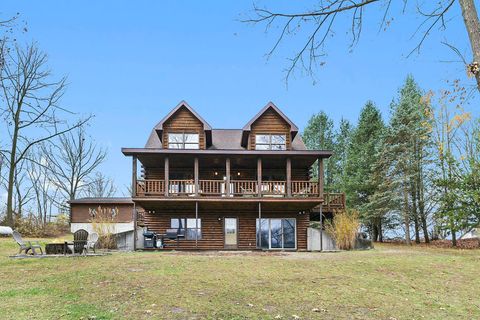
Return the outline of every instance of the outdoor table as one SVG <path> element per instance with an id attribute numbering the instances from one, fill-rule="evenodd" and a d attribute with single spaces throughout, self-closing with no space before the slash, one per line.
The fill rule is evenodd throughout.
<path id="1" fill-rule="evenodd" d="M 46 244 L 45 248 L 46 254 L 64 254 L 64 255 L 72 251 L 68 248 L 67 243 L 68 242 L 64 242 L 62 243 L 52 243 Z"/>

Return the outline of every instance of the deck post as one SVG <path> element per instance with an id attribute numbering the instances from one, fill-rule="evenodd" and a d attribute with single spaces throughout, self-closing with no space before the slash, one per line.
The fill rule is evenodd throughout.
<path id="1" fill-rule="evenodd" d="M 135 202 L 134 201 L 133 208 L 133 219 L 134 227 L 133 234 L 134 232 L 133 241 L 133 249 L 135 252 L 137 248 L 136 243 L 138 237 L 137 232 L 137 211 Z"/>
<path id="2" fill-rule="evenodd" d="M 230 186 L 231 176 L 230 178 L 231 172 L 230 174 L 231 169 L 230 162 L 230 158 L 226 158 L 226 175 L 225 188 L 226 196 L 229 197 L 230 197 Z"/>
<path id="3" fill-rule="evenodd" d="M 137 183 L 137 157 L 138 156 L 134 155 L 132 157 L 132 188 L 131 193 L 132 197 L 135 197 L 136 195 Z"/>
<path id="4" fill-rule="evenodd" d="M 195 157 L 194 160 L 194 180 L 195 196 L 198 196 L 199 192 L 199 161 L 198 157 Z"/>
<path id="5" fill-rule="evenodd" d="M 258 228 L 259 226 L 258 233 L 258 248 L 262 248 L 261 228 L 261 221 L 262 217 L 261 212 L 261 202 L 259 202 L 258 205 L 258 217 L 259 221 Z"/>
<path id="6" fill-rule="evenodd" d="M 168 156 L 165 156 L 164 163 L 164 186 L 165 196 L 168 197 L 169 193 L 169 160 Z"/>
<path id="7" fill-rule="evenodd" d="M 259 157 L 257 160 L 257 187 L 258 197 L 261 197 L 262 193 L 262 159 Z"/>
<path id="8" fill-rule="evenodd" d="M 196 230 L 195 235 L 196 233 L 195 242 L 195 247 L 198 248 L 198 201 L 195 201 L 195 210 L 196 226 Z"/>
<path id="9" fill-rule="evenodd" d="M 324 165 L 323 160 L 324 159 L 320 158 L 318 160 L 318 193 L 320 198 L 323 198 L 324 194 Z"/>
<path id="10" fill-rule="evenodd" d="M 320 203 L 319 210 L 320 218 L 319 216 L 320 222 L 320 251 L 323 251 L 323 205 L 324 204 Z"/>
<path id="11" fill-rule="evenodd" d="M 291 197 L 292 196 L 291 181 L 291 158 L 288 157 L 286 160 L 286 185 L 287 183 L 286 189 L 287 193 L 287 197 Z"/>

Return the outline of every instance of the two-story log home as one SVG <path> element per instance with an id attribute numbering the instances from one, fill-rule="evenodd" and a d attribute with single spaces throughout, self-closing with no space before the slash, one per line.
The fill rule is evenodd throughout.
<path id="1" fill-rule="evenodd" d="M 132 158 L 132 198 L 137 208 L 136 224 L 160 235 L 167 235 L 163 240 L 163 248 L 184 249 L 236 249 L 245 250 L 260 249 L 307 250 L 307 230 L 312 210 L 318 210 L 322 203 L 325 211 L 332 207 L 343 205 L 343 195 L 326 195 L 323 191 L 323 160 L 331 156 L 331 151 L 321 150 L 307 150 L 298 131 L 298 127 L 278 108 L 271 102 L 264 107 L 241 129 L 215 129 L 183 100 L 153 128 L 144 148 L 122 148 L 123 154 Z M 310 173 L 313 165 L 318 166 L 320 179 L 311 180 Z"/>

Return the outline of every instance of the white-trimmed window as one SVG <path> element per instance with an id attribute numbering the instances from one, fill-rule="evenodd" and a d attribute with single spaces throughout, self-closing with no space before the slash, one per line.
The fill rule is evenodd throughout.
<path id="1" fill-rule="evenodd" d="M 168 133 L 168 148 L 171 149 L 199 149 L 199 134 L 197 133 Z"/>
<path id="2" fill-rule="evenodd" d="M 255 149 L 258 150 L 286 150 L 286 135 L 278 134 L 256 134 L 255 139 Z"/>

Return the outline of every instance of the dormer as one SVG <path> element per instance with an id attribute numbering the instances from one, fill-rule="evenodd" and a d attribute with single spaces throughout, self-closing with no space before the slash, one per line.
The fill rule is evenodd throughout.
<path id="1" fill-rule="evenodd" d="M 162 144 L 162 148 L 167 149 L 206 149 L 212 145 L 212 129 L 210 125 L 191 107 L 185 101 L 181 101 L 172 111 L 155 126 L 155 130 Z"/>
<path id="2" fill-rule="evenodd" d="M 291 150 L 292 142 L 298 132 L 297 126 L 270 101 L 266 106 L 245 125 L 242 130 L 242 146 L 250 150 Z"/>

